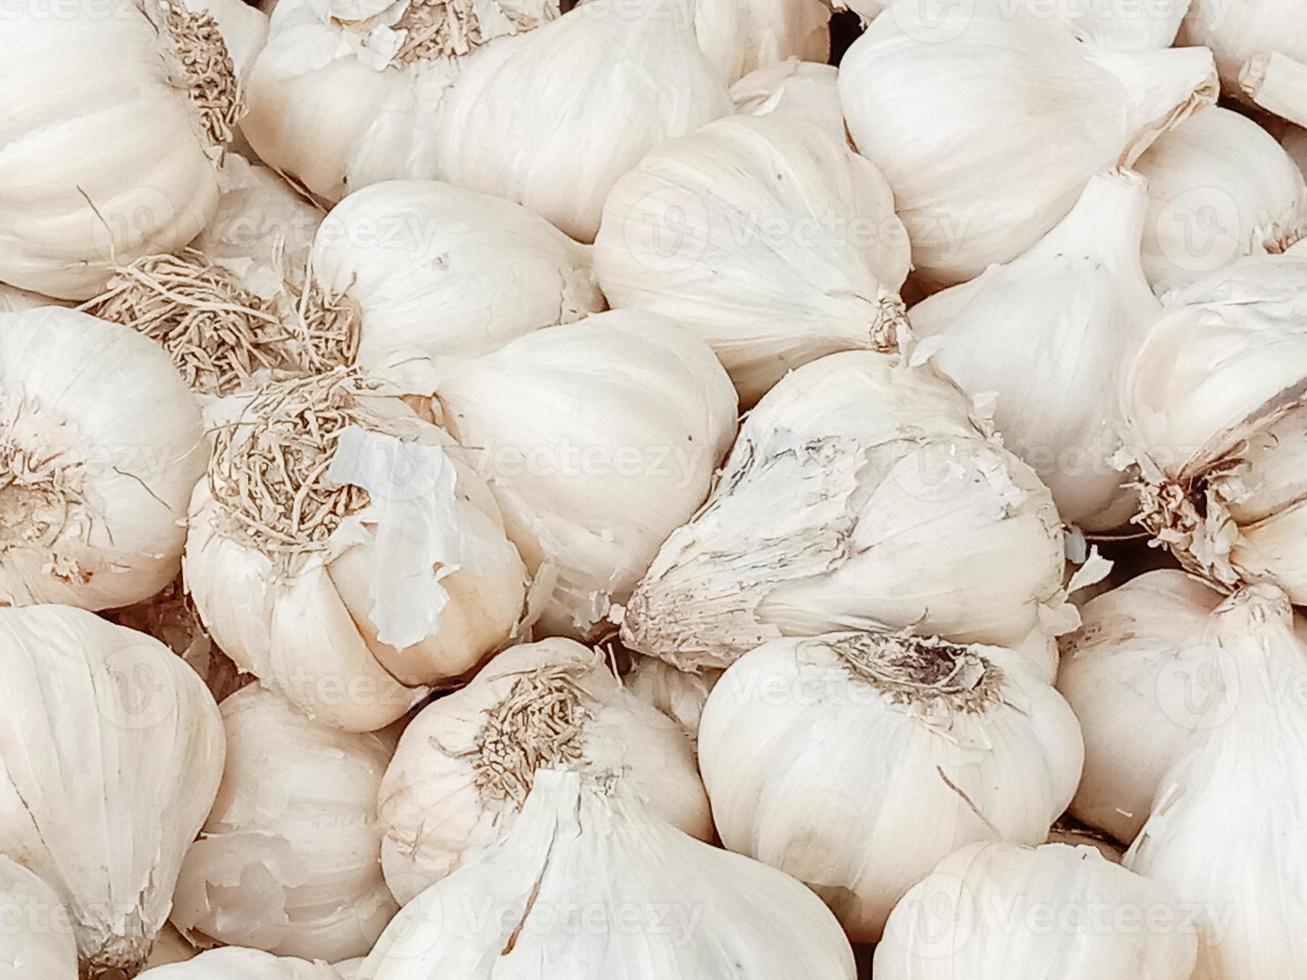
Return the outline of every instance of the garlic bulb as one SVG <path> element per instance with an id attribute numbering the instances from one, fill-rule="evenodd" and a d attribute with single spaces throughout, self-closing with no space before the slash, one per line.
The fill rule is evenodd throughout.
<path id="1" fill-rule="evenodd" d="M 906 325 L 898 292 L 908 273 L 910 248 L 889 188 L 874 166 L 850 150 L 846 142 L 816 127 L 782 117 L 736 116 L 713 122 L 695 134 L 655 150 L 616 183 L 604 206 L 603 222 L 595 245 L 595 267 L 603 292 L 615 306 L 668 315 L 708 342 L 733 378 L 745 406 L 751 405 L 790 369 L 834 351 L 864 348 L 893 351 Z"/>
<path id="2" fill-rule="evenodd" d="M 219 646 L 242 668 L 322 722 L 355 731 L 377 730 L 400 717 L 425 693 L 420 685 L 457 678 L 507 642 L 521 614 L 525 592 L 523 564 L 506 538 L 494 499 L 446 434 L 375 385 L 340 371 L 317 377 L 270 384 L 251 397 L 232 400 L 227 417 L 216 424 L 214 457 L 192 498 L 184 572 L 201 619 Z"/>
<path id="3" fill-rule="evenodd" d="M 992 263 L 1010 261 L 1028 249 L 1068 213 L 1093 173 L 1131 164 L 1159 134 L 1216 98 L 1216 82 L 1210 54 L 1203 49 L 1121 52 L 1078 40 L 1063 24 L 996 0 L 957 4 L 944 0 L 897 4 L 875 20 L 842 60 L 838 86 L 849 130 L 859 151 L 877 165 L 888 181 L 913 246 L 913 266 L 924 283 L 941 287 L 973 279 Z"/>
<path id="4" fill-rule="evenodd" d="M 0 851 L 37 873 L 55 890 L 70 912 L 85 977 L 133 976 L 146 961 L 155 935 L 165 923 L 182 858 L 213 803 L 224 763 L 223 731 L 216 704 L 198 676 L 167 648 L 146 636 L 106 622 L 90 612 L 65 606 L 0 609 Z"/>
<path id="5" fill-rule="evenodd" d="M 697 673 L 683 671 L 660 659 L 637 655 L 635 664 L 630 672 L 623 677 L 623 685 L 628 692 L 656 708 L 675 721 L 692 740 L 696 740 L 703 708 L 710 693 L 722 674 L 721 670 L 707 670 Z"/>
<path id="6" fill-rule="evenodd" d="M 379 789 L 379 818 L 383 830 L 382 863 L 391 892 L 402 904 L 466 864 L 510 831 L 541 767 L 564 768 L 599 778 L 619 774 L 623 784 L 673 826 L 700 839 L 712 838 L 712 821 L 690 742 L 674 722 L 626 690 L 596 652 L 567 639 L 555 638 L 510 649 L 493 659 L 467 687 L 430 703 L 408 726 Z"/>
<path id="7" fill-rule="evenodd" d="M 9 313 L 49 306 L 67 305 L 66 303 L 40 294 L 18 289 L 0 283 L 0 313 Z"/>
<path id="8" fill-rule="evenodd" d="M 315 724 L 278 695 L 253 685 L 228 697 L 221 706 L 229 753 L 217 799 L 200 836 L 187 853 L 174 895 L 171 921 L 187 936 L 203 945 L 210 941 L 262 949 L 275 954 L 332 961 L 365 954 L 398 909 L 383 881 L 379 856 L 382 831 L 377 822 L 377 791 L 394 745 L 384 735 L 347 733 Z"/>
<path id="9" fill-rule="evenodd" d="M 199 408 L 165 356 L 132 331 L 65 308 L 48 307 L 0 316 L 0 513 L 0 605 L 64 602 L 96 610 L 126 605 L 156 593 L 176 576 L 185 532 L 180 523 L 191 490 L 204 468 L 207 451 Z"/>
<path id="10" fill-rule="evenodd" d="M 599 0 L 580 6 L 536 31 L 489 45 L 468 61 L 464 71 L 443 101 L 434 133 L 438 176 L 460 186 L 524 204 L 582 243 L 594 241 L 605 199 L 616 180 L 658 144 L 692 132 L 732 109 L 725 85 L 697 45 L 684 0 L 664 0 L 635 10 L 618 0 Z"/>
<path id="11" fill-rule="evenodd" d="M 444 366 L 436 399 L 449 431 L 460 441 L 498 499 L 507 531 L 536 580 L 543 606 L 540 624 L 545 633 L 588 638 L 607 627 L 610 606 L 624 602 L 668 533 L 690 518 L 708 493 L 713 474 L 736 432 L 736 401 L 728 378 L 708 347 L 667 319 L 643 313 L 612 310 L 572 324 L 529 334 L 488 355 Z"/>
<path id="12" fill-rule="evenodd" d="M 694 6 L 694 30 L 700 48 L 729 84 L 756 70 L 794 58 L 823 63 L 830 57 L 829 23 L 832 8 L 823 0 L 718 0 L 714 2 L 697 2 Z M 656 0 L 652 8 L 667 16 L 667 4 Z"/>
<path id="13" fill-rule="evenodd" d="M 204 952 L 188 961 L 154 968 L 141 975 L 142 980 L 341 980 L 342 974 L 329 964 L 288 957 L 278 957 L 259 950 L 236 947 L 227 947 Z"/>
<path id="14" fill-rule="evenodd" d="M 1128 51 L 1169 48 L 1175 39 L 1192 0 L 1150 0 L 1140 3 L 1120 3 L 1113 0 L 1056 0 L 1057 16 L 1080 36 L 1105 47 Z"/>
<path id="15" fill-rule="evenodd" d="M 313 270 L 320 288 L 333 299 L 358 305 L 362 323 L 358 360 L 366 368 L 380 367 L 413 351 L 433 355 L 486 353 L 529 331 L 575 320 L 606 307 L 591 270 L 588 251 L 524 207 L 434 181 L 387 181 L 349 195 L 326 219 L 313 246 Z"/>
<path id="16" fill-rule="evenodd" d="M 1283 593 L 1269 585 L 1256 585 L 1231 597 L 1214 614 L 1207 641 L 1226 653 L 1228 673 L 1217 693 L 1225 717 L 1164 776 L 1150 818 L 1126 856 L 1125 865 L 1171 891 L 1189 909 L 1200 930 L 1197 978 L 1288 980 L 1300 976 L 1307 941 L 1298 925 L 1307 906 L 1300 815 L 1307 807 L 1307 788 L 1298 761 L 1307 749 L 1307 705 L 1300 696 L 1307 664 L 1307 646 L 1294 634 L 1292 611 Z"/>
<path id="17" fill-rule="evenodd" d="M 1072 211 L 1031 249 L 1009 263 L 992 266 L 975 280 L 937 293 L 911 309 L 912 328 L 921 336 L 938 338 L 937 365 L 970 394 L 997 393 L 993 422 L 1009 448 L 1034 468 L 1051 491 L 1062 519 L 1087 531 L 1108 531 L 1127 523 L 1137 503 L 1111 459 L 1119 447 L 1117 431 L 1118 395 L 1127 358 L 1139 345 L 1161 308 L 1151 292 L 1140 265 L 1140 242 L 1148 200 L 1144 180 L 1131 172 L 1116 171 L 1093 176 Z"/>
<path id="18" fill-rule="evenodd" d="M 1128 845 L 1144 825 L 1162 774 L 1220 717 L 1217 697 L 1224 661 L 1220 651 L 1209 646 L 1204 636 L 1212 613 L 1223 596 L 1181 571 L 1162 569 L 1145 574 L 1083 605 L 1081 631 L 1062 639 L 1063 655 L 1057 686 L 1080 719 L 1086 746 L 1084 774 L 1069 811 L 1078 819 Z"/>
<path id="19" fill-rule="evenodd" d="M 1307 302 L 1307 260 L 1287 255 L 1245 259 L 1169 296 L 1172 306 L 1155 325 L 1126 378 L 1125 401 L 1129 456 L 1138 462 L 1143 481 L 1140 523 L 1188 569 L 1230 588 L 1251 581 L 1274 580 L 1297 602 L 1307 602 L 1307 569 L 1300 556 L 1307 512 L 1303 505 L 1301 459 L 1303 452 L 1303 392 L 1307 384 L 1307 334 L 1301 329 Z"/>
<path id="20" fill-rule="evenodd" d="M 468 60 L 497 39 L 533 29 L 558 15 L 559 0 L 412 0 L 351 2 L 347 0 L 281 0 L 273 13 L 267 43 L 253 66 L 245 96 L 250 107 L 242 129 L 259 157 L 324 200 L 335 201 L 368 184 L 395 178 L 436 176 L 437 117 L 443 100 Z"/>
<path id="21" fill-rule="evenodd" d="M 833 917 L 809 891 L 777 870 L 691 839 L 652 814 L 621 781 L 594 784 L 573 773 L 542 770 L 520 816 L 505 839 L 404 907 L 364 963 L 359 980 L 425 980 L 437 976 L 484 980 L 499 975 L 529 980 L 616 976 L 629 980 L 735 976 L 761 980 L 855 980 L 853 953 Z"/>
<path id="22" fill-rule="evenodd" d="M 9 13 L 0 47 L 0 63 L 5 64 L 0 101 L 24 108 L 1 121 L 0 200 L 0 281 L 66 299 L 86 299 L 106 282 L 112 264 L 127 263 L 144 254 L 181 247 L 203 228 L 215 208 L 219 191 L 217 165 L 239 113 L 238 81 L 215 20 L 168 0 L 135 0 L 106 9 L 90 0 L 77 0 L 54 17 L 37 5 L 22 5 Z"/>
<path id="23" fill-rule="evenodd" d="M 1191 6 L 1181 28 L 1179 43 L 1187 45 L 1202 45 L 1212 49 L 1226 94 L 1244 99 L 1239 77 L 1246 62 L 1255 55 L 1277 51 L 1300 61 L 1307 60 L 1307 27 L 1301 19 L 1302 7 L 1294 0 L 1239 0 L 1233 3 L 1226 0 L 1191 0 Z"/>
<path id="24" fill-rule="evenodd" d="M 1031 849 L 1002 841 L 965 846 L 939 863 L 932 873 L 908 891 L 889 918 L 885 938 L 876 949 L 873 966 L 877 980 L 950 980 L 961 975 L 971 980 L 1009 980 L 1014 977 L 1057 977 L 1076 980 L 1134 977 L 1152 980 L 1190 980 L 1197 956 L 1198 941 L 1187 909 L 1160 885 L 1107 860 L 1092 848 L 1050 844 Z"/>
<path id="25" fill-rule="evenodd" d="M 788 119 L 803 120 L 820 126 L 839 140 L 847 140 L 837 86 L 838 71 L 834 66 L 790 59 L 754 71 L 737 81 L 729 91 L 737 113 L 752 115 L 775 115 Z"/>
<path id="26" fill-rule="evenodd" d="M 851 628 L 910 627 L 961 642 L 1022 643 L 1036 627 L 1051 635 L 1073 629 L 1078 619 L 1062 593 L 1063 537 L 1052 497 L 1034 473 L 973 418 L 970 404 L 954 386 L 925 367 L 907 367 L 896 358 L 870 351 L 830 355 L 788 374 L 750 413 L 707 506 L 668 537 L 624 611 L 623 640 L 627 646 L 689 670 L 725 666 L 766 640 Z"/>
<path id="27" fill-rule="evenodd" d="M 0 932 L 0 980 L 74 980 L 78 974 L 77 947 L 69 914 L 58 895 L 36 874 L 6 857 L 0 857 L 0 912 L 5 927 Z"/>
<path id="28" fill-rule="evenodd" d="M 804 882 L 828 903 L 855 942 L 878 941 L 892 905 L 942 858 L 971 841 L 999 839 L 1040 844 L 1076 789 L 1083 753 L 1078 725 L 1068 705 L 1022 658 L 1000 648 L 962 645 L 899 634 L 833 633 L 813 638 L 780 640 L 765 644 L 732 664 L 708 698 L 699 730 L 699 760 L 717 828 L 725 846 L 789 873 Z M 782 753 L 759 751 L 759 746 L 785 746 Z"/>
<path id="29" fill-rule="evenodd" d="M 1245 255 L 1283 252 L 1307 231 L 1307 185 L 1293 161 L 1266 131 L 1245 116 L 1219 107 L 1198 113 L 1158 139 L 1135 165 L 1148 180 L 1149 214 L 1144 224 L 1143 257 L 1145 275 L 1159 295 L 1188 283 Z"/>

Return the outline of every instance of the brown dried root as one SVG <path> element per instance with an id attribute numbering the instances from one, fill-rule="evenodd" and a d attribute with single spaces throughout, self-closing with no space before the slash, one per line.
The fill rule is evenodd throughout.
<path id="1" fill-rule="evenodd" d="M 954 709 L 978 714 L 1001 700 L 1000 688 L 1003 677 L 1001 669 L 968 646 L 952 643 L 936 637 L 918 637 L 901 634 L 862 634 L 849 634 L 830 644 L 851 676 L 886 695 L 892 703 L 910 705 L 942 703 Z"/>
<path id="2" fill-rule="evenodd" d="M 464 56 L 499 35 L 485 35 L 477 7 L 482 0 L 413 0 L 392 27 L 406 32 L 404 41 L 394 58 L 404 65 Z M 536 20 L 519 12 L 501 7 L 501 11 L 513 25 L 515 33 L 527 32 L 540 25 Z"/>
<path id="3" fill-rule="evenodd" d="M 870 330 L 870 345 L 873 350 L 884 353 L 897 353 L 906 349 L 911 338 L 910 327 L 905 305 L 896 294 L 886 291 L 877 299 L 877 311 Z"/>
<path id="4" fill-rule="evenodd" d="M 1166 547 L 1187 571 L 1205 578 L 1217 587 L 1234 588 L 1242 584 L 1241 576 L 1229 559 L 1230 549 L 1238 535 L 1237 526 L 1208 490 L 1205 480 L 1194 483 L 1183 483 L 1160 479 L 1145 479 L 1133 485 L 1139 490 L 1140 506 L 1134 521 L 1151 535 L 1150 547 Z M 1236 470 L 1242 461 L 1234 460 L 1227 465 L 1226 472 Z M 1214 471 L 1208 475 L 1215 478 L 1221 474 Z"/>
<path id="5" fill-rule="evenodd" d="M 185 86 L 198 115 L 201 129 L 211 147 L 222 151 L 234 138 L 236 125 L 243 111 L 239 82 L 234 65 L 217 23 L 209 14 L 189 11 L 179 0 L 156 0 L 158 15 L 156 26 L 167 40 L 177 64 L 180 83 Z"/>

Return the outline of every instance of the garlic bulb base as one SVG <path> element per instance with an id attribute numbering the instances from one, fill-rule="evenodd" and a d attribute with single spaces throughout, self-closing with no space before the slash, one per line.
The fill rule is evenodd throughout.
<path id="1" fill-rule="evenodd" d="M 191 104 L 197 116 L 201 131 L 215 157 L 219 157 L 235 137 L 236 124 L 243 110 L 237 73 L 218 24 L 210 14 L 190 10 L 178 0 L 157 0 L 160 33 L 174 59 L 174 74 L 187 90 Z M 150 0 L 138 0 L 145 11 Z"/>
<path id="2" fill-rule="evenodd" d="M 1169 481 L 1159 476 L 1152 481 L 1146 479 L 1139 485 L 1140 501 L 1139 512 L 1133 520 L 1152 536 L 1152 546 L 1167 548 L 1186 570 L 1224 586 L 1233 588 L 1241 584 L 1241 572 L 1230 562 L 1230 552 L 1237 535 L 1237 529 L 1219 500 L 1209 493 L 1195 497 L 1194 492 L 1181 483 Z"/>
<path id="3" fill-rule="evenodd" d="M 1244 93 L 1259 107 L 1300 126 L 1307 126 L 1307 66 L 1277 51 L 1255 55 L 1245 63 L 1239 74 L 1239 83 Z"/>

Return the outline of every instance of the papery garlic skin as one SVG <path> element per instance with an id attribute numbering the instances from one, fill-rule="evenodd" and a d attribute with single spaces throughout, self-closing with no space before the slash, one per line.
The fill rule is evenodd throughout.
<path id="1" fill-rule="evenodd" d="M 545 220 L 518 205 L 435 181 L 386 181 L 349 195 L 326 218 L 313 246 L 313 272 L 324 293 L 357 304 L 363 323 L 357 362 L 366 369 L 377 369 L 416 353 L 431 356 L 486 354 L 535 329 L 575 321 L 606 306 L 590 265 L 589 250 L 566 237 Z"/>
<path id="2" fill-rule="evenodd" d="M 622 678 L 623 685 L 627 691 L 661 711 L 676 722 L 691 739 L 696 739 L 703 709 L 709 695 L 723 672 L 719 670 L 707 670 L 697 673 L 683 671 L 658 658 L 636 655 L 636 662 L 631 671 Z"/>
<path id="3" fill-rule="evenodd" d="M 133 975 L 147 960 L 154 937 L 166 921 L 181 860 L 209 811 L 222 774 L 225 739 L 217 707 L 202 681 L 183 661 L 157 641 L 69 606 L 46 605 L 20 609 L 0 609 L 0 851 L 37 873 L 57 892 L 70 913 L 85 977 Z"/>
<path id="4" fill-rule="evenodd" d="M 792 879 L 764 865 L 691 839 L 652 814 L 619 779 L 603 787 L 572 773 L 541 770 L 519 819 L 505 839 L 404 907 L 365 962 L 358 980 L 425 980 L 436 975 L 481 980 L 510 975 L 521 980 L 554 980 L 561 977 L 622 977 L 628 980 L 735 976 L 774 980 L 854 980 L 856 972 L 849 942 L 818 899 Z"/>
<path id="5" fill-rule="evenodd" d="M 150 253 L 180 248 L 198 233 L 212 214 L 219 194 L 217 165 L 237 111 L 237 81 L 214 21 L 187 13 L 184 7 L 147 0 L 104 5 L 79 0 L 56 16 L 36 5 L 21 5 L 10 12 L 0 44 L 0 62 L 6 66 L 0 89 L 0 102 L 24 108 L 0 121 L 0 187 L 8 189 L 0 195 L 0 281 L 63 299 L 88 299 L 107 281 L 112 266 Z"/>
<path id="6" fill-rule="evenodd" d="M 694 7 L 694 31 L 700 47 L 729 85 L 753 71 L 795 58 L 824 64 L 830 57 L 830 6 L 822 0 L 721 0 L 721 2 L 697 3 Z"/>
<path id="7" fill-rule="evenodd" d="M 873 961 L 876 980 L 945 980 L 964 975 L 970 980 L 1005 980 L 1017 976 L 1055 976 L 1076 980 L 1131 976 L 1156 980 L 1190 980 L 1197 956 L 1198 941 L 1186 908 L 1163 887 L 1108 860 L 1093 848 L 1050 844 L 1032 848 L 1005 842 L 984 842 L 963 847 L 939 863 L 932 872 L 906 893 L 891 915 Z"/>
<path id="8" fill-rule="evenodd" d="M 1294 631 L 1292 608 L 1281 591 L 1270 585 L 1254 585 L 1235 594 L 1216 610 L 1207 641 L 1227 654 L 1225 683 L 1215 693 L 1224 717 L 1163 777 L 1151 816 L 1125 858 L 1125 866 L 1169 889 L 1193 913 L 1200 931 L 1197 979 L 1291 980 L 1300 973 L 1307 942 L 1297 924 L 1307 911 L 1307 881 L 1304 877 L 1299 815 L 1307 808 L 1307 787 L 1296 761 L 1307 748 L 1307 707 L 1300 696 L 1307 667 L 1307 647 Z"/>
<path id="9" fill-rule="evenodd" d="M 1293 0 L 1242 0 L 1232 3 L 1221 0 L 1193 0 L 1180 30 L 1179 43 L 1185 45 L 1201 45 L 1210 48 L 1214 55 L 1225 93 L 1239 99 L 1247 99 L 1239 83 L 1239 75 L 1246 62 L 1257 54 L 1278 51 L 1300 61 L 1307 60 L 1307 26 L 1302 23 L 1302 7 Z"/>
<path id="10" fill-rule="evenodd" d="M 609 626 L 610 607 L 625 602 L 666 536 L 692 516 L 707 495 L 713 474 L 735 435 L 737 407 L 730 380 L 708 347 L 670 320 L 649 314 L 618 310 L 594 315 L 576 323 L 534 332 L 482 357 L 442 365 L 435 398 L 445 426 L 469 452 L 469 460 L 485 478 L 503 513 L 505 527 L 541 591 L 543 633 L 586 639 Z"/>
<path id="11" fill-rule="evenodd" d="M 540 767 L 564 768 L 598 778 L 615 776 L 663 819 L 687 834 L 706 840 L 713 838 L 712 821 L 690 740 L 674 721 L 623 688 L 597 651 L 560 637 L 506 650 L 485 666 L 469 686 L 431 703 L 410 722 L 380 785 L 378 811 L 383 834 L 382 863 L 390 890 L 402 904 L 471 861 L 511 830 Z M 534 705 L 550 705 L 548 713 Z"/>
<path id="12" fill-rule="evenodd" d="M 1149 211 L 1144 227 L 1143 252 L 1144 271 L 1158 295 L 1182 286 L 1243 256 L 1283 252 L 1307 232 L 1307 188 L 1300 170 L 1267 132 L 1247 117 L 1226 109 L 1214 108 L 1199 113 L 1161 136 L 1138 161 L 1135 168 L 1148 179 Z"/>
<path id="13" fill-rule="evenodd" d="M 973 419 L 967 398 L 929 367 L 909 367 L 894 357 L 867 351 L 830 355 L 798 369 L 779 382 L 747 417 L 707 506 L 667 538 L 624 611 L 623 639 L 628 647 L 686 669 L 721 668 L 767 640 L 852 628 L 905 627 L 963 642 L 1021 644 L 1037 629 L 1049 635 L 1071 630 L 1078 621 L 1061 588 L 1064 559 L 1063 535 L 1052 497 L 1034 473 Z"/>
<path id="14" fill-rule="evenodd" d="M 835 633 L 808 639 L 786 639 L 765 644 L 732 665 L 710 694 L 699 729 L 699 761 L 723 844 L 796 876 L 826 901 L 855 942 L 877 942 L 893 904 L 940 860 L 967 842 L 1000 838 L 1028 844 L 1040 843 L 1075 791 L 1083 755 L 1079 727 L 1068 705 L 1023 659 L 999 648 L 958 646 L 934 639 L 887 634 Z M 778 747 L 780 755 L 756 750 L 761 745 Z"/>
<path id="15" fill-rule="evenodd" d="M 852 46 L 842 62 L 838 86 L 847 124 L 859 152 L 875 163 L 889 183 L 913 246 L 913 265 L 922 283 L 938 287 L 969 281 L 995 262 L 1009 262 L 1034 244 L 1071 210 L 1090 175 L 1119 166 L 1129 166 L 1161 132 L 1216 99 L 1216 81 L 1210 54 L 1202 49 L 1123 52 L 1080 41 L 1062 23 L 993 0 L 957 5 L 940 0 L 892 5 Z"/>
<path id="16" fill-rule="evenodd" d="M 74 980 L 78 974 L 77 946 L 68 912 L 58 895 L 36 874 L 6 857 L 0 857 L 0 912 L 4 919 L 4 929 L 0 933 L 0 980 L 31 980 L 38 977 L 53 980 Z"/>
<path id="17" fill-rule="evenodd" d="M 59 601 L 96 610 L 126 605 L 156 593 L 177 575 L 185 532 L 178 522 L 208 457 L 199 407 L 163 351 L 129 329 L 57 306 L 0 315 L 0 451 L 5 483 L 0 496 L 0 602 L 10 606 Z"/>
<path id="18" fill-rule="evenodd" d="M 18 289 L 0 283 L 0 313 L 9 313 L 49 306 L 58 306 L 69 305 L 68 303 L 28 291 Z"/>
<path id="19" fill-rule="evenodd" d="M 1192 0 L 1150 0 L 1141 4 L 1118 3 L 1113 0 L 1059 0 L 1057 16 L 1080 36 L 1105 47 L 1124 51 L 1159 50 L 1171 47 Z"/>
<path id="20" fill-rule="evenodd" d="M 1136 173 L 1115 171 L 1093 176 L 1070 214 L 1032 248 L 1008 264 L 992 266 L 975 280 L 943 291 L 914 306 L 909 314 L 915 334 L 938 341 L 935 364 L 971 395 L 997 394 L 993 423 L 1009 449 L 1032 466 L 1051 490 L 1062 520 L 1088 531 L 1109 531 L 1128 522 L 1137 500 L 1111 459 L 1119 447 L 1117 430 L 1121 379 L 1128 360 L 1161 310 L 1142 272 L 1139 249 L 1148 200 L 1144 180 Z"/>
<path id="21" fill-rule="evenodd" d="M 343 975 L 332 966 L 322 962 L 312 962 L 299 958 L 275 956 L 260 950 L 236 947 L 226 947 L 205 952 L 186 962 L 156 967 L 141 975 L 144 980 L 341 980 Z"/>
<path id="22" fill-rule="evenodd" d="M 178 963 L 183 963 L 195 958 L 202 952 L 185 939 L 171 923 L 167 923 L 157 936 L 145 966 L 147 971 L 153 968 Z"/>
<path id="23" fill-rule="evenodd" d="M 731 86 L 730 95 L 737 113 L 757 116 L 770 115 L 803 121 L 818 125 L 839 139 L 847 140 L 837 86 L 838 71 L 833 65 L 790 59 L 751 72 Z"/>
<path id="24" fill-rule="evenodd" d="M 221 704 L 228 749 L 227 761 L 217 798 L 199 839 L 188 850 L 173 898 L 172 922 L 186 935 L 199 940 L 262 949 L 274 954 L 332 961 L 365 954 L 398 909 L 383 880 L 380 863 L 381 830 L 376 815 L 377 790 L 394 746 L 385 735 L 346 733 L 313 722 L 278 695 L 254 685 L 239 690 Z"/>
<path id="25" fill-rule="evenodd" d="M 612 187 L 595 244 L 595 268 L 603 291 L 615 307 L 662 314 L 678 321 L 711 345 L 736 384 L 745 408 L 753 404 L 788 370 L 832 352 L 853 349 L 895 350 L 905 326 L 899 292 L 909 270 L 910 248 L 889 187 L 874 166 L 850 150 L 845 140 L 809 124 L 774 115 L 762 117 L 734 116 L 713 122 L 690 136 L 654 150 Z"/>
<path id="26" fill-rule="evenodd" d="M 634 12 L 617 0 L 599 0 L 582 6 L 531 33 L 488 46 L 472 59 L 443 102 L 436 131 L 437 175 L 451 183 L 525 205 L 580 242 L 594 242 L 605 200 L 615 181 L 658 144 L 692 132 L 732 109 L 726 85 L 699 49 L 684 0 L 668 0 Z"/>

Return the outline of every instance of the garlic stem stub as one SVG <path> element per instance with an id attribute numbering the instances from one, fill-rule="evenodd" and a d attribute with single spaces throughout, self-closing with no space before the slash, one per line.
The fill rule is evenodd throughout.
<path id="1" fill-rule="evenodd" d="M 595 245 L 595 266 L 603 292 L 616 307 L 657 313 L 675 319 L 711 345 L 735 382 L 744 406 L 752 405 L 789 370 L 829 353 L 851 349 L 897 350 L 908 328 L 898 292 L 909 271 L 910 248 L 889 187 L 874 166 L 850 150 L 845 140 L 807 122 L 775 115 L 753 117 L 738 115 L 715 121 L 689 136 L 656 149 L 616 183 L 604 206 L 604 217 Z"/>
<path id="2" fill-rule="evenodd" d="M 0 315 L 0 601 L 6 606 L 58 601 L 95 610 L 125 606 L 156 593 L 177 576 L 185 532 L 179 521 L 207 459 L 200 409 L 166 355 L 131 330 L 58 306 Z"/>
<path id="3" fill-rule="evenodd" d="M 690 740 L 676 723 L 625 689 L 597 652 L 568 639 L 554 638 L 501 652 L 467 687 L 428 704 L 408 725 L 379 788 L 379 817 L 383 832 L 382 863 L 391 892 L 402 904 L 471 861 L 511 830 L 541 768 L 565 769 L 597 778 L 618 778 L 672 826 L 703 841 L 713 838 L 712 821 Z"/>
<path id="4" fill-rule="evenodd" d="M 853 953 L 833 916 L 807 888 L 773 868 L 690 838 L 655 815 L 622 780 L 594 781 L 575 773 L 542 769 L 519 817 L 505 839 L 404 906 L 363 964 L 359 980 L 426 980 L 434 976 L 455 976 L 463 980 L 487 980 L 498 973 L 528 980 L 618 975 L 631 980 L 666 980 L 671 977 L 810 978 L 814 980 L 855 980 Z"/>
<path id="5" fill-rule="evenodd" d="M 813 638 L 780 640 L 765 644 L 732 664 L 708 698 L 699 732 L 699 761 L 723 844 L 797 877 L 825 900 L 855 942 L 878 942 L 893 904 L 939 861 L 965 843 L 995 839 L 1040 844 L 1072 796 L 1081 771 L 1083 748 L 1076 718 L 1060 695 L 1021 657 L 1008 650 L 898 634 L 835 633 Z"/>
<path id="6" fill-rule="evenodd" d="M 0 933 L 0 980 L 31 980 L 36 977 L 58 980 L 75 980 L 78 975 L 78 956 L 71 918 L 59 896 L 36 874 L 7 857 L 0 857 L 0 913 L 3 917 L 4 929 Z"/>
<path id="7" fill-rule="evenodd" d="M 971 980 L 1001 980 L 1029 976 L 1080 978 L 1138 977 L 1153 980 L 1190 980 L 1197 959 L 1198 941 L 1189 908 L 1163 887 L 1106 859 L 1095 848 L 1049 844 L 1032 848 L 1005 842 L 974 843 L 947 857 L 905 895 L 889 918 L 885 938 L 876 949 L 874 965 L 876 980 L 950 980 L 961 975 Z"/>
<path id="8" fill-rule="evenodd" d="M 1063 23 L 993 0 L 958 5 L 941 0 L 894 4 L 852 46 L 841 63 L 838 87 L 848 129 L 859 152 L 873 162 L 888 181 L 912 243 L 914 269 L 924 284 L 937 288 L 972 280 L 993 263 L 1009 262 L 1032 246 L 1071 210 L 1089 178 L 1097 172 L 1131 164 L 1162 133 L 1215 100 L 1218 87 L 1210 53 L 1201 48 L 1122 52 L 1079 40 Z"/>
<path id="9" fill-rule="evenodd" d="M 35 872 L 58 894 L 70 914 L 85 980 L 134 976 L 145 963 L 155 936 L 165 923 L 182 859 L 208 813 L 218 788 L 225 755 L 222 725 L 215 702 L 197 674 L 158 641 L 69 606 L 45 605 L 18 609 L 0 609 L 0 851 Z"/>
<path id="10" fill-rule="evenodd" d="M 128 263 L 143 255 L 182 247 L 202 229 L 216 208 L 219 191 L 218 167 L 242 109 L 236 73 L 216 22 L 207 14 L 192 12 L 174 0 L 137 0 L 105 7 L 90 0 L 76 0 L 57 17 L 37 4 L 19 4 L 7 16 L 0 57 L 7 68 L 0 83 L 0 101 L 24 108 L 0 121 L 0 189 L 0 281 L 63 299 L 83 300 L 95 294 L 109 277 L 113 265 Z"/>
<path id="11" fill-rule="evenodd" d="M 1034 629 L 1052 635 L 1073 630 L 1079 619 L 1063 593 L 1064 535 L 1051 495 L 1032 469 L 1008 452 L 960 390 L 927 365 L 914 367 L 893 356 L 866 351 L 829 355 L 791 372 L 773 388 L 743 422 L 739 436 L 706 506 L 668 537 L 623 611 L 622 636 L 626 646 L 688 670 L 724 667 L 767 640 L 854 628 L 906 628 L 963 642 L 1022 644 Z"/>
<path id="12" fill-rule="evenodd" d="M 260 950 L 238 947 L 225 947 L 204 952 L 188 961 L 156 967 L 140 975 L 142 980 L 342 980 L 343 974 L 334 967 L 321 961 L 314 962 L 294 957 L 279 957 Z"/>
<path id="13" fill-rule="evenodd" d="M 1112 171 L 1092 177 L 1073 210 L 1032 248 L 1008 264 L 992 266 L 976 279 L 935 294 L 909 311 L 915 333 L 938 345 L 933 362 L 970 394 L 996 394 L 993 423 L 1009 449 L 1033 467 L 1051 491 L 1063 521 L 1089 532 L 1111 531 L 1129 522 L 1137 500 L 1112 460 L 1118 448 L 1119 389 L 1127 361 L 1161 310 L 1140 268 L 1140 245 L 1148 202 L 1145 179 L 1131 171 Z"/>

